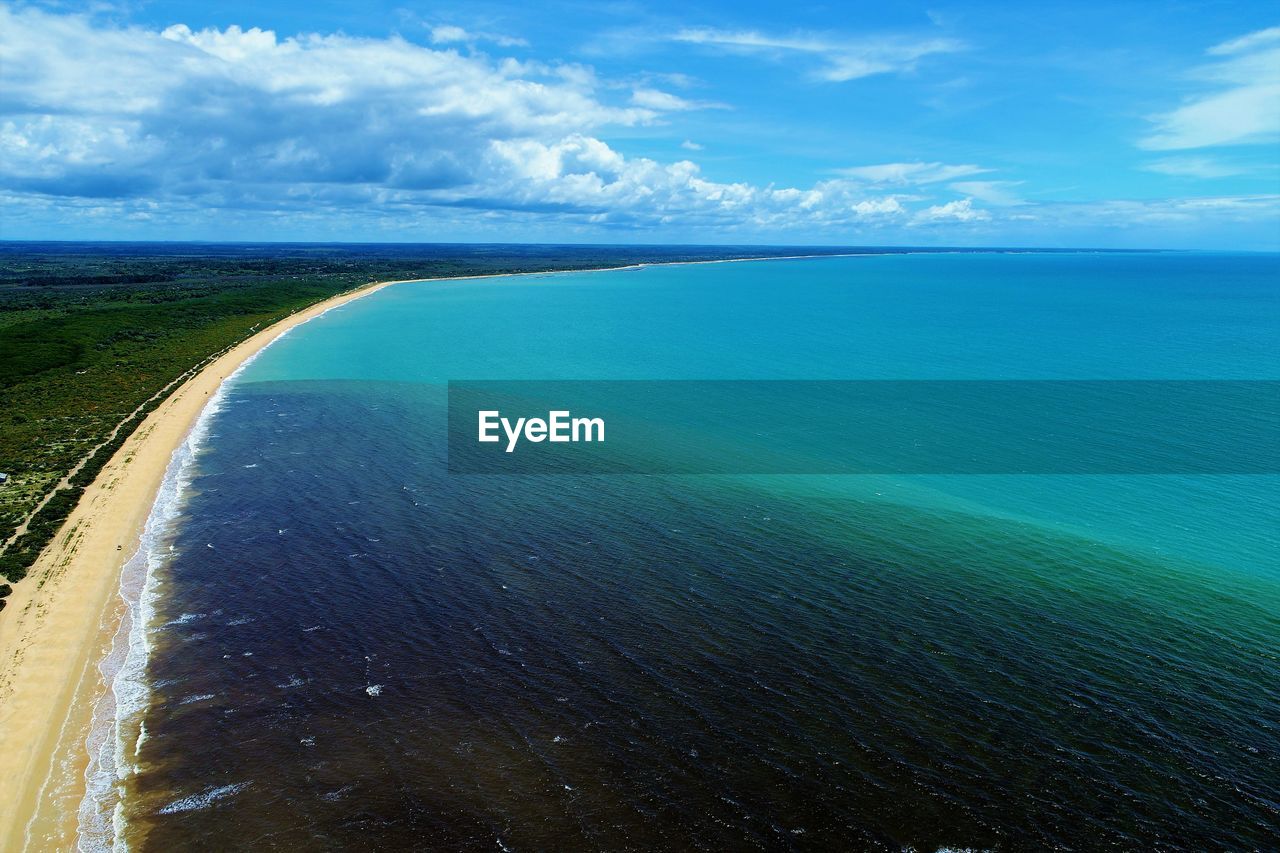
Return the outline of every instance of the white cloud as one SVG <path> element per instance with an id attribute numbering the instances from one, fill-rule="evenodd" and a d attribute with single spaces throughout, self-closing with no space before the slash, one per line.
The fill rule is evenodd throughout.
<path id="1" fill-rule="evenodd" d="M 835 171 L 839 174 L 879 185 L 919 185 L 953 180 L 957 178 L 991 171 L 993 170 L 970 164 L 962 164 L 954 165 L 937 162 L 901 162 L 843 168 Z"/>
<path id="2" fill-rule="evenodd" d="M 1110 200 L 1059 206 L 1046 209 L 1045 213 L 1055 215 L 1059 220 L 1092 221 L 1110 228 L 1130 229 L 1147 225 L 1175 225 L 1195 229 L 1209 222 L 1217 224 L 1230 223 L 1253 224 L 1273 220 L 1280 215 L 1280 193 L 1248 196 L 1202 197 L 1144 200 Z"/>
<path id="3" fill-rule="evenodd" d="M 690 100 L 676 95 L 652 88 L 643 87 L 633 90 L 631 101 L 634 105 L 659 111 L 670 112 L 704 109 L 724 109 L 724 105 L 710 102 Z"/>
<path id="4" fill-rule="evenodd" d="M 1280 26 L 1248 34 L 1210 48 L 1208 54 L 1222 59 L 1194 70 L 1190 76 L 1213 90 L 1189 96 L 1182 106 L 1152 118 L 1156 130 L 1139 141 L 1140 147 L 1152 150 L 1179 150 L 1214 146 L 1280 142 Z"/>
<path id="5" fill-rule="evenodd" d="M 912 224 L 967 223 L 991 220 L 991 216 L 987 211 L 973 208 L 971 198 L 967 198 L 929 207 L 916 213 L 912 219 Z"/>
<path id="6" fill-rule="evenodd" d="M 556 136 L 598 128 L 653 123 L 661 110 L 608 103 L 599 93 L 593 74 L 576 66 L 537 67 L 429 49 L 395 37 L 380 40 L 310 34 L 281 40 L 271 31 L 235 28 L 194 31 L 180 24 L 158 32 L 99 25 L 84 17 L 0 9 L 0 58 L 7 71 L 0 79 L 4 129 L 0 175 L 18 183 L 40 179 L 124 184 L 135 178 L 139 188 L 160 181 L 183 193 L 285 182 L 360 183 L 421 187 L 470 181 L 476 151 L 495 137 Z M 79 150 L 91 141 L 96 154 Z"/>
<path id="7" fill-rule="evenodd" d="M 1142 147 L 1153 150 L 1171 150 L 1263 142 L 1273 139 L 1280 130 L 1280 84 L 1240 86 L 1212 96 L 1205 97 L 1158 118 L 1159 131 L 1143 140 Z"/>
<path id="8" fill-rule="evenodd" d="M 129 215 L 198 209 L 286 212 L 296 219 L 368 209 L 382 215 L 429 217 L 450 209 L 458 214 L 550 215 L 611 228 L 669 224 L 726 228 L 831 229 L 907 217 L 909 197 L 868 193 L 864 183 L 842 179 L 820 181 L 807 189 L 713 181 L 688 159 L 669 163 L 622 155 L 600 138 L 612 128 L 657 124 L 669 112 L 708 106 L 649 86 L 625 87 L 582 66 L 493 59 L 415 44 L 400 37 L 375 39 L 309 33 L 286 39 L 262 29 L 193 29 L 177 24 L 161 32 L 102 23 L 89 17 L 0 8 L 0 55 L 8 72 L 0 80 L 0 189 L 40 204 L 59 198 L 77 210 L 106 209 L 115 201 L 132 205 Z M 452 45 L 473 35 L 459 28 L 438 28 L 433 37 Z M 610 100 L 630 88 L 629 103 Z"/>
<path id="9" fill-rule="evenodd" d="M 930 55 L 956 52 L 965 48 L 962 43 L 954 39 L 940 37 L 911 37 L 890 35 L 860 38 L 799 34 L 781 36 L 753 31 L 738 31 L 704 27 L 679 29 L 671 38 L 676 41 L 708 46 L 728 51 L 780 58 L 789 55 L 807 55 L 819 59 L 821 64 L 813 73 L 814 78 L 829 82 L 842 82 L 878 74 L 912 71 L 920 59 Z"/>
<path id="10" fill-rule="evenodd" d="M 964 195 L 976 198 L 988 204 L 1003 207 L 1009 207 L 1022 205 L 1027 203 L 1013 192 L 1012 188 L 1021 185 L 1021 181 L 961 181 L 948 184 L 949 189 Z"/>
<path id="11" fill-rule="evenodd" d="M 681 143 L 680 148 L 691 151 L 703 151 L 705 146 L 691 140 L 686 139 Z"/>
<path id="12" fill-rule="evenodd" d="M 432 42 L 437 44 L 470 41 L 471 37 L 465 29 L 451 25 L 440 25 L 432 28 L 430 33 Z"/>
<path id="13" fill-rule="evenodd" d="M 842 180 L 820 182 L 810 189 L 759 187 L 744 183 L 722 183 L 704 179 L 698 166 L 688 160 L 665 164 L 645 158 L 625 158 L 598 139 L 574 135 L 550 144 L 528 140 L 494 142 L 488 160 L 497 180 L 493 189 L 504 197 L 517 199 L 520 206 L 594 211 L 598 222 L 670 222 L 675 218 L 685 223 L 756 227 L 833 226 L 905 216 L 908 212 L 898 197 L 867 198 L 859 186 Z"/>
<path id="14" fill-rule="evenodd" d="M 883 197 L 885 198 L 869 199 L 857 202 L 852 207 L 853 212 L 861 218 L 894 217 L 907 213 L 906 209 L 896 197 Z"/>
<path id="15" fill-rule="evenodd" d="M 528 46 L 528 42 L 521 38 L 516 38 L 498 34 L 483 32 L 472 32 L 455 25 L 445 24 L 428 27 L 432 44 L 451 44 L 458 43 L 473 44 L 480 41 L 491 42 L 502 47 Z"/>
<path id="16" fill-rule="evenodd" d="M 1142 166 L 1143 170 L 1179 177 L 1214 178 L 1248 174 L 1251 170 L 1244 167 L 1232 165 L 1207 157 L 1169 157 L 1147 163 Z"/>
<path id="17" fill-rule="evenodd" d="M 675 81 L 602 79 L 589 66 L 523 61 L 418 44 L 406 39 L 307 34 L 285 39 L 266 29 L 127 28 L 82 15 L 61 15 L 0 5 L 0 201 L 10 234 L 18 223 L 60 223 L 67 230 L 88 223 L 189 223 L 182 236 L 200 236 L 224 222 L 239 222 L 245 235 L 267 235 L 261 223 L 274 222 L 331 239 L 349 239 L 360 228 L 421 239 L 445 222 L 515 235 L 510 224 L 546 223 L 544 234 L 589 236 L 603 229 L 667 229 L 664 234 L 750 237 L 800 235 L 836 241 L 910 239 L 911 226 L 936 225 L 935 240 L 946 241 L 946 226 L 964 229 L 985 222 L 1003 229 L 1021 222 L 1171 223 L 1190 232 L 1192 222 L 1255 223 L 1280 211 L 1276 196 L 1001 207 L 1012 182 L 975 179 L 989 168 L 927 160 L 859 166 L 801 187 L 714 179 L 688 158 L 667 162 L 622 153 L 606 141 L 614 132 L 641 139 L 626 128 L 661 127 L 672 112 L 699 103 L 668 93 Z M 139 236 L 180 236 L 160 229 Z M 685 139 L 682 149 L 698 152 L 698 143 Z"/>
<path id="18" fill-rule="evenodd" d="M 1211 47 L 1206 53 L 1213 55 L 1228 55 L 1251 51 L 1268 45 L 1280 43 L 1280 27 L 1270 27 Z"/>

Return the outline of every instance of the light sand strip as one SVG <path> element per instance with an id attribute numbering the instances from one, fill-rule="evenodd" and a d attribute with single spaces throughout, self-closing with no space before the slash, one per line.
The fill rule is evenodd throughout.
<path id="1" fill-rule="evenodd" d="M 76 846 L 77 810 L 85 788 L 84 772 L 89 760 L 85 745 L 94 700 L 106 687 L 96 667 L 108 650 L 124 606 L 118 595 L 121 567 L 140 547 L 140 538 L 171 457 L 225 377 L 282 333 L 337 306 L 396 282 L 385 282 L 343 294 L 302 310 L 245 340 L 182 385 L 152 413 L 103 468 L 50 546 L 43 552 L 26 579 L 16 585 L 0 618 L 0 789 L 0 850 L 71 850 Z"/>

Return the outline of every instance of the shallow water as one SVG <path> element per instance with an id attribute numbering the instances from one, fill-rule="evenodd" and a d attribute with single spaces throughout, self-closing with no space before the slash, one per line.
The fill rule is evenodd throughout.
<path id="1" fill-rule="evenodd" d="M 269 348 L 227 390 L 153 580 L 158 592 L 146 672 L 152 701 L 125 786 L 126 838 L 137 847 L 327 848 L 341 846 L 543 849 L 1146 846 L 1266 846 L 1277 822 L 1280 571 L 1277 477 L 623 477 L 472 477 L 447 474 L 443 383 L 450 379 L 801 378 L 1280 378 L 1280 298 L 1274 256 L 1138 254 L 901 256 L 651 268 L 638 271 L 396 286 L 327 314 Z"/>

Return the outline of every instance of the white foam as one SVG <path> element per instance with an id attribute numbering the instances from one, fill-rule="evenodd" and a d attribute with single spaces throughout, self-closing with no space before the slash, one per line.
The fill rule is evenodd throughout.
<path id="1" fill-rule="evenodd" d="M 150 702 L 151 688 L 145 677 L 152 646 L 148 633 L 154 630 L 156 605 L 164 583 L 158 570 L 165 565 L 173 552 L 172 537 L 196 470 L 196 460 L 209 432 L 210 421 L 223 407 L 227 388 L 266 347 L 244 361 L 213 393 L 183 443 L 174 450 L 155 501 L 146 522 L 138 551 L 122 567 L 119 590 L 124 607 L 122 616 L 107 655 L 98 666 L 109 689 L 96 701 L 86 747 L 90 759 L 85 771 L 86 790 L 78 811 L 78 849 L 82 851 L 127 851 L 123 833 L 125 780 L 137 769 L 134 761 L 146 736 L 142 721 Z M 182 614 L 173 624 L 183 624 L 204 614 Z M 287 331 L 271 342 L 283 339 Z"/>
<path id="2" fill-rule="evenodd" d="M 325 793 L 320 795 L 320 799 L 330 802 L 336 802 L 356 787 L 354 784 L 348 784 L 334 791 Z"/>
<path id="3" fill-rule="evenodd" d="M 230 796 L 244 789 L 248 783 L 239 783 L 210 789 L 199 794 L 179 799 L 157 810 L 159 814 L 168 814 L 203 809 L 220 799 Z"/>
<path id="4" fill-rule="evenodd" d="M 178 618 L 171 620 L 160 627 L 166 627 L 178 625 L 184 625 L 199 619 L 205 618 L 206 614 L 200 613 L 183 613 Z"/>

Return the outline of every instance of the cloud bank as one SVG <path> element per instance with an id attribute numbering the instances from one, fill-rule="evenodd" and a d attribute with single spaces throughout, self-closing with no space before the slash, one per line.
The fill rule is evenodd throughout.
<path id="1" fill-rule="evenodd" d="M 1017 238 L 1044 244 L 1043 234 L 1106 233 L 1141 222 L 1192 230 L 1197 222 L 1257 222 L 1280 211 L 1278 196 L 1077 203 L 1027 201 L 1020 184 L 987 165 L 922 160 L 846 166 L 806 186 L 712 179 L 690 156 L 702 157 L 703 143 L 672 134 L 666 160 L 627 155 L 607 139 L 618 136 L 661 138 L 679 117 L 726 106 L 670 94 L 679 74 L 602 80 L 590 66 L 489 55 L 476 46 L 500 39 L 444 24 L 424 28 L 424 44 L 398 36 L 375 38 L 313 33 L 286 37 L 259 28 L 194 29 L 182 24 L 153 29 L 0 4 L 0 212 L 7 235 L 79 236 L 87 224 L 106 223 L 96 233 L 158 237 L 224 235 L 229 221 L 255 237 L 321 235 L 329 239 L 432 239 L 445 224 L 459 233 L 567 239 L 626 232 L 651 240 L 987 243 Z M 875 74 L 907 69 L 922 56 L 957 48 L 947 43 L 842 44 L 837 52 L 824 42 L 699 30 L 705 44 L 813 54 L 832 80 L 857 69 Z M 1232 92 L 1261 86 L 1240 67 L 1277 48 L 1276 33 L 1260 31 L 1213 48 L 1212 79 Z M 1177 112 L 1162 119 L 1155 149 L 1192 134 Z M 1206 161 L 1173 157 L 1151 166 L 1169 174 L 1212 171 Z M 151 231 L 127 231 L 128 222 L 155 223 Z"/>
<path id="2" fill-rule="evenodd" d="M 270 31 L 237 28 L 193 30 L 180 24 L 158 31 L 100 23 L 88 17 L 0 7 L 0 114 L 0 183 L 10 201 L 27 197 L 137 201 L 149 210 L 183 204 L 225 209 L 291 211 L 362 207 L 409 218 L 438 210 L 559 215 L 597 226 L 632 228 L 660 224 L 785 230 L 823 228 L 941 215 L 924 206 L 912 212 L 909 197 L 876 192 L 884 183 L 899 186 L 974 172 L 975 166 L 924 174 L 883 181 L 847 175 L 798 189 L 712 181 L 690 160 L 664 162 L 622 155 L 601 138 L 613 129 L 660 126 L 669 114 L 723 106 L 693 101 L 656 89 L 603 81 L 584 65 L 525 62 L 452 48 L 474 37 L 458 27 L 437 26 L 428 47 L 397 36 L 376 39 L 314 34 L 283 38 Z"/>

